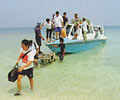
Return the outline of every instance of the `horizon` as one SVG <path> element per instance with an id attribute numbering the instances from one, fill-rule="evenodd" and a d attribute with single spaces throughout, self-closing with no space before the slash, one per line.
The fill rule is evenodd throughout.
<path id="1" fill-rule="evenodd" d="M 1 14 L 0 19 L 0 28 L 14 28 L 33 27 L 35 26 L 37 22 L 44 22 L 46 18 L 52 18 L 52 14 L 59 10 L 61 16 L 64 11 L 66 12 L 69 19 L 69 23 L 74 17 L 74 13 L 78 13 L 80 18 L 86 17 L 87 18 L 91 20 L 92 20 L 93 24 L 97 25 L 108 26 L 120 26 L 120 15 L 119 11 L 120 7 L 120 0 L 109 0 L 111 1 L 105 0 L 90 0 L 92 1 L 84 0 L 76 0 L 72 1 L 66 0 L 57 1 L 57 2 L 54 0 L 49 1 L 47 0 L 42 1 L 36 0 L 35 1 L 29 0 L 23 1 L 25 0 L 20 0 L 14 1 L 16 0 L 7 1 L 9 0 L 3 0 L 5 1 L 0 0 L 0 10 Z M 57 5 L 59 4 L 60 6 Z M 67 4 L 67 8 L 66 6 Z"/>
<path id="2" fill-rule="evenodd" d="M 29 27 L 0 27 L 0 29 L 26 29 L 35 28 L 35 26 L 31 27 L 33 26 Z M 106 27 L 120 27 L 120 25 L 101 25 L 105 28 Z M 41 28 L 44 29 L 46 27 Z M 99 26 L 99 25 L 98 24 L 98 26 Z"/>

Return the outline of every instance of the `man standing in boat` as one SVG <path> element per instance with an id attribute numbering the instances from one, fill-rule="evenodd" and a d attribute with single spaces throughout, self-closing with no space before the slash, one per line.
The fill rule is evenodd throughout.
<path id="1" fill-rule="evenodd" d="M 66 27 L 68 23 L 67 13 L 65 12 L 64 11 L 63 15 L 64 27 Z"/>
<path id="2" fill-rule="evenodd" d="M 54 17 L 55 27 L 56 36 L 56 40 L 58 40 L 58 35 L 59 33 L 59 37 L 60 39 L 62 29 L 63 27 L 63 19 L 61 15 L 60 16 L 58 11 L 56 11 L 56 16 Z"/>
<path id="3" fill-rule="evenodd" d="M 77 37 L 79 33 L 79 24 L 81 24 L 81 20 L 79 18 L 77 13 L 75 14 L 74 15 L 75 19 L 74 19 L 70 22 L 72 22 L 73 25 L 74 23 L 74 38 L 72 39 L 77 39 Z"/>
<path id="4" fill-rule="evenodd" d="M 79 18 L 77 13 L 74 14 L 75 19 L 74 19 L 70 22 L 72 22 L 73 25 L 74 23 L 74 31 L 76 32 L 79 27 L 80 22 L 81 22 Z"/>

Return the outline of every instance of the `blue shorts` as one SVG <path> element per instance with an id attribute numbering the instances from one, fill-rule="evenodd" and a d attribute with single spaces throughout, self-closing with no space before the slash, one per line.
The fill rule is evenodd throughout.
<path id="1" fill-rule="evenodd" d="M 55 30 L 55 32 L 61 32 L 62 31 L 62 27 L 56 27 Z"/>

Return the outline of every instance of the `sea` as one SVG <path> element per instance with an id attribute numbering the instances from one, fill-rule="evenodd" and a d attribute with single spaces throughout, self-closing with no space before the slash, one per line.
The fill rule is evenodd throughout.
<path id="1" fill-rule="evenodd" d="M 17 87 L 16 82 L 13 83 L 8 81 L 8 72 L 12 69 L 15 64 L 20 53 L 21 43 L 22 39 L 31 39 L 35 42 L 35 37 L 34 28 L 0 28 L 0 100 L 120 100 L 120 26 L 104 26 L 105 32 L 106 35 L 108 39 L 107 42 L 89 50 L 74 54 L 69 54 L 65 55 L 64 62 L 60 63 L 58 55 L 57 57 L 58 59 L 54 62 L 48 65 L 39 65 L 38 67 L 34 66 L 34 89 L 32 92 L 30 89 L 29 81 L 27 77 L 23 77 L 22 82 L 22 95 L 18 97 L 14 96 L 14 93 L 18 92 L 17 91 Z M 45 41 L 42 41 L 42 46 L 41 48 L 42 52 L 48 53 L 51 52 L 49 48 L 45 46 Z M 45 29 L 42 30 L 42 34 L 45 38 Z"/>

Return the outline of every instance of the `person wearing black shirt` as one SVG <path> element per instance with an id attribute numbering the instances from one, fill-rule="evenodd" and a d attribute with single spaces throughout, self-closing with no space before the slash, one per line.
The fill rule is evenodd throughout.
<path id="1" fill-rule="evenodd" d="M 67 23 L 68 25 L 68 18 L 66 17 L 67 13 L 65 12 L 64 11 L 63 15 L 64 27 L 65 27 Z"/>
<path id="2" fill-rule="evenodd" d="M 39 23 L 38 22 L 35 28 L 34 27 L 35 35 L 36 42 L 39 47 L 39 53 L 41 53 L 40 49 L 41 43 L 41 39 L 44 40 L 44 39 L 41 34 L 41 29 L 43 25 L 42 25 Z"/>
<path id="3" fill-rule="evenodd" d="M 60 47 L 60 53 L 59 58 L 61 62 L 63 61 L 65 52 L 65 48 L 64 39 L 62 38 L 60 38 L 60 44 L 58 46 L 54 45 L 51 45 L 57 48 Z"/>

